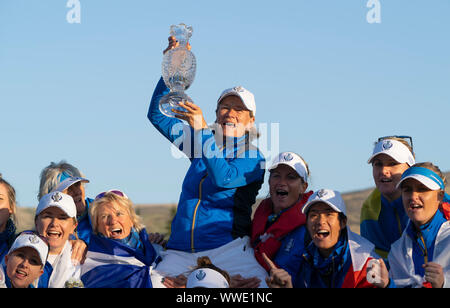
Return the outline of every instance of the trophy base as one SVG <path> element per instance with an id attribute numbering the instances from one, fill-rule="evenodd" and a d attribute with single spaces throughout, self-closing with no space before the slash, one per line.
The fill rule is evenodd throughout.
<path id="1" fill-rule="evenodd" d="M 169 117 L 175 117 L 176 113 L 173 112 L 172 109 L 178 110 L 186 113 L 186 109 L 185 109 L 180 106 L 179 107 L 179 102 L 187 102 L 185 101 L 193 102 L 192 99 L 183 92 L 171 92 L 161 98 L 159 104 L 159 108 L 161 112 L 165 115 Z"/>

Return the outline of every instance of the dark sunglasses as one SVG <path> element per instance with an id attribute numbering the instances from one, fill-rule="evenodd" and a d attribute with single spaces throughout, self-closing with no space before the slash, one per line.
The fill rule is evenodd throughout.
<path id="1" fill-rule="evenodd" d="M 128 199 L 128 196 L 123 192 L 122 191 L 113 189 L 113 190 L 106 191 L 102 192 L 95 197 L 95 200 L 97 200 L 104 197 L 107 193 L 112 193 L 118 196 L 123 197 L 127 199 Z"/>

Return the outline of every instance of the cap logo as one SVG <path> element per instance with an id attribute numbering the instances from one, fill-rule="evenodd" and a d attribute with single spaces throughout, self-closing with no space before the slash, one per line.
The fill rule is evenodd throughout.
<path id="1" fill-rule="evenodd" d="M 239 92 L 244 92 L 244 88 L 243 90 L 242 86 L 237 86 L 233 88 L 234 91 Z"/>
<path id="2" fill-rule="evenodd" d="M 52 200 L 56 202 L 57 202 L 61 201 L 63 197 L 61 195 L 59 192 L 55 192 L 51 197 Z"/>
<path id="3" fill-rule="evenodd" d="M 317 192 L 317 196 L 320 198 L 323 198 L 326 194 L 327 196 L 327 191 L 323 189 L 322 189 Z"/>
<path id="4" fill-rule="evenodd" d="M 32 236 L 28 236 L 30 237 L 28 238 L 31 243 L 34 244 L 38 244 L 39 242 L 38 237 L 35 235 L 30 235 Z"/>
<path id="5" fill-rule="evenodd" d="M 284 161 L 291 161 L 293 158 L 293 156 L 289 153 L 285 154 L 283 157 Z"/>
<path id="6" fill-rule="evenodd" d="M 206 274 L 203 270 L 199 270 L 196 275 L 196 278 L 199 280 L 203 280 L 205 278 Z"/>
<path id="7" fill-rule="evenodd" d="M 383 150 L 390 150 L 388 149 L 392 148 L 393 145 L 391 141 L 387 140 L 385 140 L 382 145 Z"/>

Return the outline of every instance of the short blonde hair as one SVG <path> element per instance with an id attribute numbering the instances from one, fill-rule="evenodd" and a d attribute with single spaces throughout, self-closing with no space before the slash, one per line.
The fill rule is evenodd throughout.
<path id="1" fill-rule="evenodd" d="M 133 204 L 130 199 L 118 195 L 112 192 L 107 192 L 100 198 L 95 200 L 89 210 L 89 215 L 90 215 L 94 233 L 98 233 L 98 210 L 100 206 L 109 203 L 116 209 L 119 208 L 125 210 L 129 216 L 131 220 L 136 231 L 139 232 L 145 227 L 141 222 L 141 218 L 137 215 L 133 207 Z"/>

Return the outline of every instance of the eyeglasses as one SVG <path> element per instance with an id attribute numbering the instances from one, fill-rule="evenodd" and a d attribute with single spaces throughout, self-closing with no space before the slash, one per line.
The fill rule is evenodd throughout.
<path id="1" fill-rule="evenodd" d="M 395 138 L 402 139 L 406 141 L 410 146 L 413 154 L 414 152 L 413 141 L 411 136 L 401 135 L 394 135 L 390 136 L 386 136 L 378 138 L 378 142 L 382 141 L 383 140 Z"/>
<path id="2" fill-rule="evenodd" d="M 102 192 L 95 197 L 95 200 L 97 200 L 104 197 L 107 193 L 112 193 L 118 196 L 123 197 L 127 199 L 128 199 L 128 196 L 123 192 L 119 190 L 114 189 L 112 190 Z"/>

